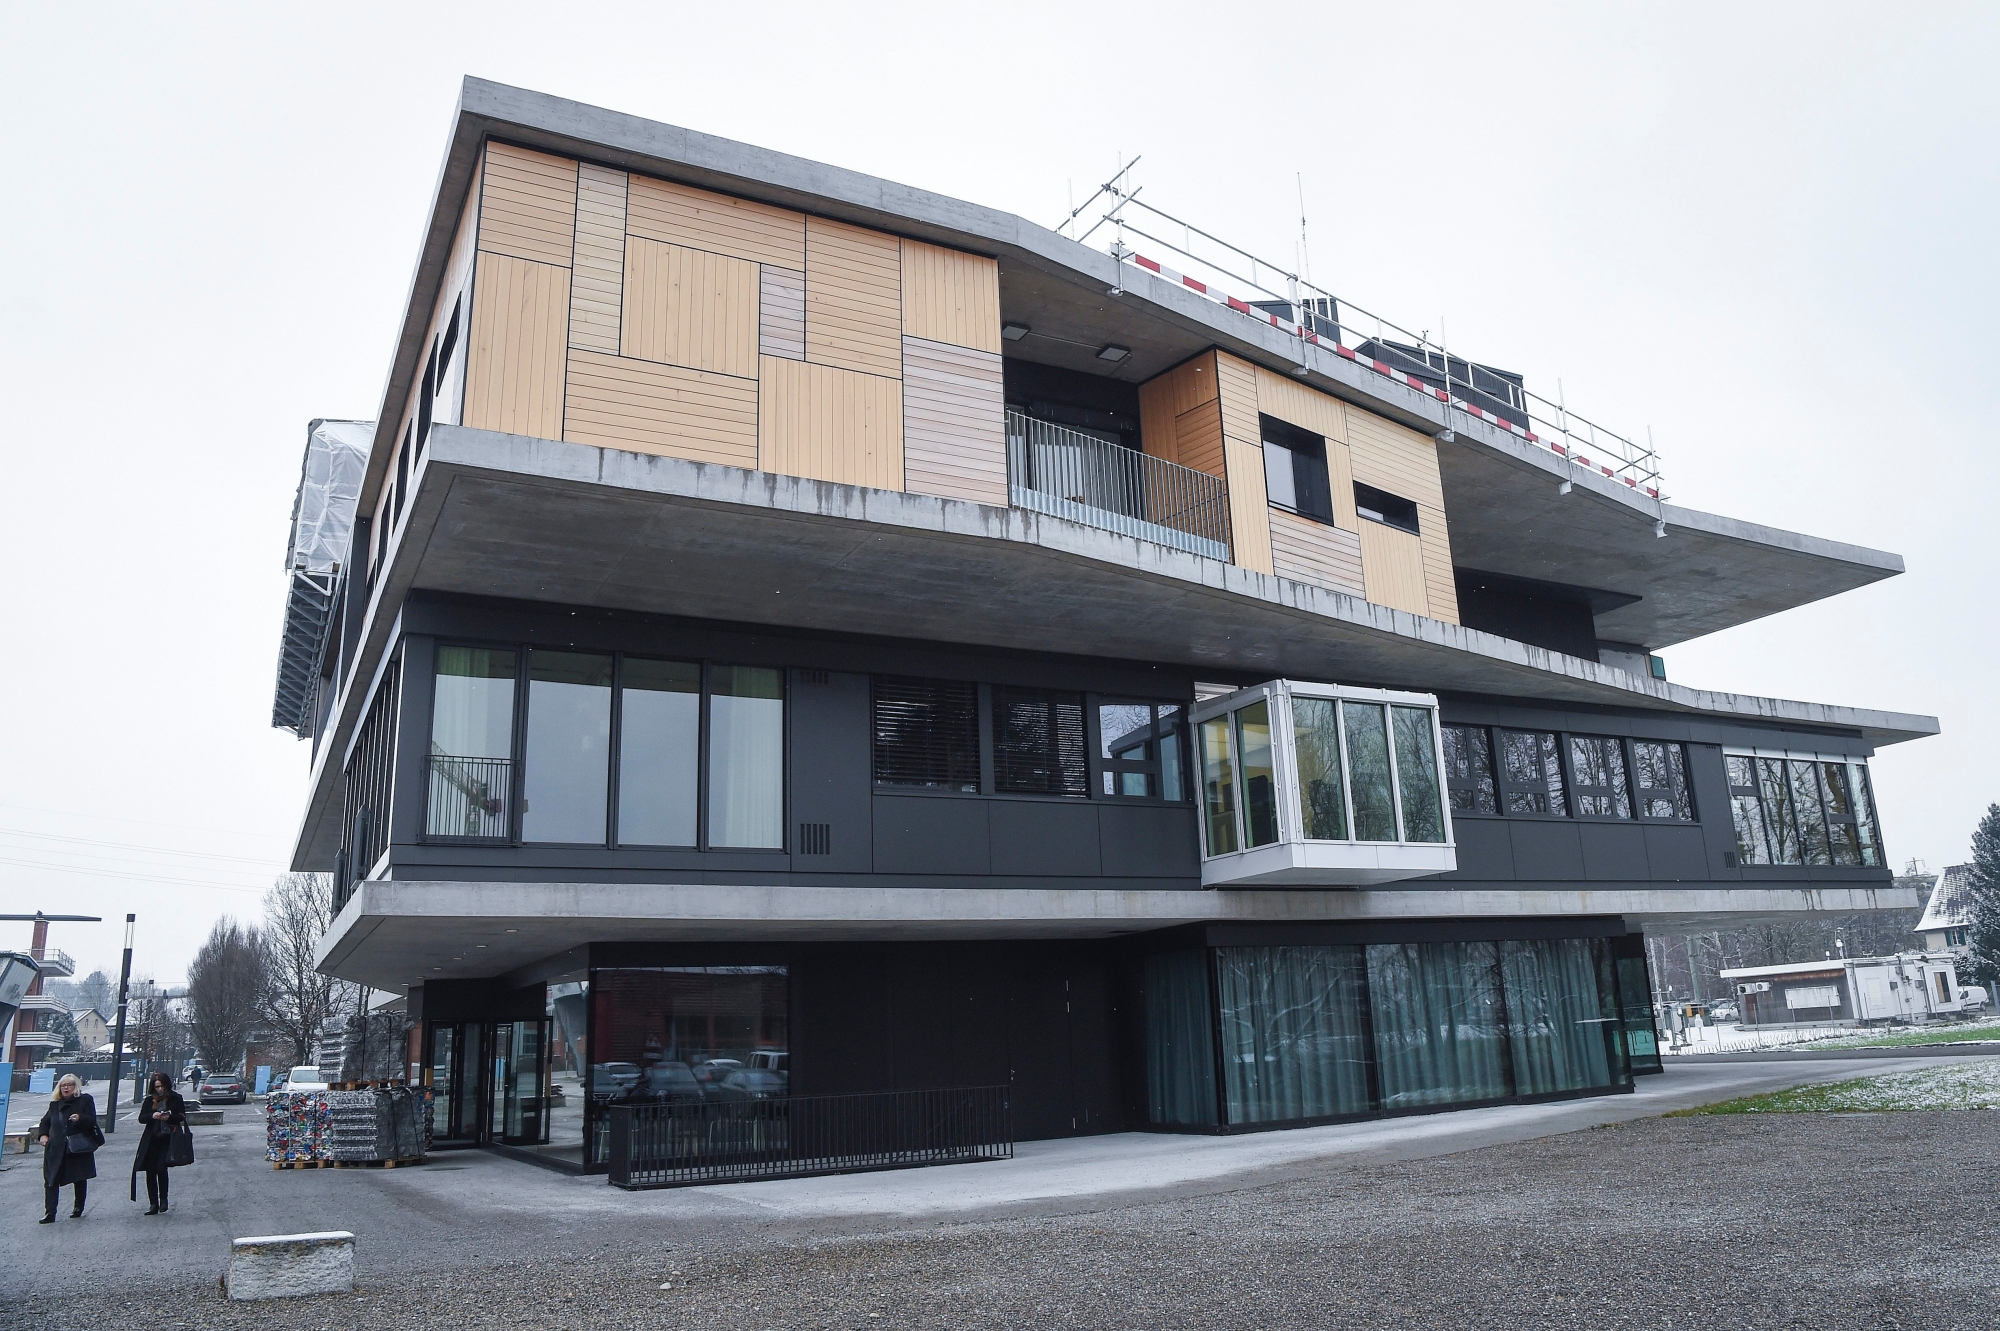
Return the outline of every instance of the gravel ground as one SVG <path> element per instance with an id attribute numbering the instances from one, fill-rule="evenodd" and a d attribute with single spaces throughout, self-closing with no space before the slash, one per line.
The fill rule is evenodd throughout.
<path id="1" fill-rule="evenodd" d="M 410 1328 L 837 1327 L 1511 1327 L 2000 1328 L 2000 1241 L 1991 1222 L 1953 1220 L 1959 1199 L 1991 1199 L 2000 1176 L 2000 1117 L 1978 1112 L 1653 1119 L 1408 1163 L 1339 1163 L 1277 1185 L 1015 1219 L 916 1225 L 889 1218 L 832 1232 L 775 1226 L 672 1247 L 592 1226 L 569 1252 L 366 1283 L 356 1297 L 228 1306 L 213 1287 L 121 1288 L 104 1299 L 64 1297 L 64 1324 L 166 1327 Z M 41 1326 L 55 1310 L 43 1304 L 30 1320 Z"/>

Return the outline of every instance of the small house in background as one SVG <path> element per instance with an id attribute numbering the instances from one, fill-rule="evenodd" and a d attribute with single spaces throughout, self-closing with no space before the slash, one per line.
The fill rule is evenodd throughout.
<path id="1" fill-rule="evenodd" d="M 1878 958 L 1850 958 L 1722 970 L 1719 976 L 1735 985 L 1744 1027 L 1861 1024 L 1895 1022 L 1914 1023 L 1959 1016 L 1984 1002 L 1984 992 L 1959 985 L 1951 952 L 1921 952 Z"/>
<path id="2" fill-rule="evenodd" d="M 71 1010 L 70 1015 L 81 1049 L 96 1049 L 109 1043 L 111 1034 L 109 1025 L 104 1017 L 93 1008 Z"/>
<path id="3" fill-rule="evenodd" d="M 1948 950 L 1961 957 L 1969 944 L 1972 864 L 1947 866 L 1939 876 L 1931 894 L 1925 911 L 1915 928 L 1928 952 Z"/>

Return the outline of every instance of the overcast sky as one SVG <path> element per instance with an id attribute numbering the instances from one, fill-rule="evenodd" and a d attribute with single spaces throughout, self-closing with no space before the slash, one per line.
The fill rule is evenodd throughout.
<path id="1" fill-rule="evenodd" d="M 308 419 L 375 416 L 461 76 L 472 73 L 816 159 L 1054 222 L 1134 152 L 1148 200 L 1275 260 L 1292 257 L 1302 174 L 1314 278 L 1340 295 L 1504 367 L 1615 429 L 1656 436 L 1676 503 L 1903 554 L 1910 572 L 1871 588 L 1665 652 L 1672 680 L 1750 693 L 1939 715 L 1944 735 L 1886 750 L 1874 765 L 1891 858 L 1959 862 L 1980 811 L 2000 795 L 1993 685 L 1996 552 L 1992 465 L 1999 10 L 1952 5 L 1360 6 L 997 5 L 992 8 L 488 4 L 375 7 L 11 6 L 0 20 L 0 393 L 6 460 L 0 554 L 0 910 L 102 914 L 106 924 L 59 926 L 52 942 L 115 974 L 122 915 L 139 914 L 136 971 L 176 981 L 215 916 L 254 917 L 301 815 L 309 746 L 269 727 L 288 521 Z M 25 946 L 27 926 L 5 925 L 0 946 Z"/>

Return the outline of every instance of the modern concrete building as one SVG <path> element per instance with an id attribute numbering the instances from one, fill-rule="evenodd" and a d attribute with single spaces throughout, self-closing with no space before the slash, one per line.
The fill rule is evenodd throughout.
<path id="1" fill-rule="evenodd" d="M 561 1147 L 601 1165 L 614 1105 L 1002 1085 L 1022 1138 L 1134 1128 L 1228 1130 L 1619 1089 L 1656 1060 L 1640 931 L 1918 904 L 1892 885 L 1867 770 L 1876 748 L 1937 731 L 1933 718 L 1691 689 L 1662 679 L 1654 651 L 1895 575 L 1898 557 L 1667 503 L 1650 453 L 1544 403 L 1522 376 L 1458 358 L 1301 285 L 1232 291 L 1136 249 L 1137 211 L 1079 238 L 923 190 L 509 87 L 466 81 L 374 424 L 316 422 L 303 490 L 277 717 L 313 742 L 313 778 L 292 867 L 339 875 L 323 970 L 408 996 L 444 1139 Z M 552 1127 L 549 1048 L 558 1020 L 566 1060 L 589 1070 Z M 329 502 L 356 460 L 350 532 Z"/>

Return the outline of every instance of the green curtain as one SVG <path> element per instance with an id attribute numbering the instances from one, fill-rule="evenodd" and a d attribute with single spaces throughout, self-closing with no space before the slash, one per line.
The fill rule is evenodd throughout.
<path id="1" fill-rule="evenodd" d="M 1362 1017 L 1363 960 L 1359 946 L 1226 947 L 1217 950 L 1218 1011 L 1229 1123 L 1276 1122 L 1362 1113 L 1370 1109 L 1367 1069 L 1369 1054 Z"/>
<path id="2" fill-rule="evenodd" d="M 1510 1092 L 1505 1066 L 1496 944 L 1488 941 L 1369 945 L 1366 950 L 1370 1006 L 1383 1109 L 1388 1110 L 1505 1098 Z"/>
<path id="3" fill-rule="evenodd" d="M 1149 1120 L 1158 1125 L 1201 1126 L 1215 1124 L 1214 1051 L 1206 949 L 1195 949 L 1147 957 L 1143 966 L 1146 1030 L 1146 1062 Z"/>
<path id="4" fill-rule="evenodd" d="M 1510 1042 L 1516 1094 L 1532 1095 L 1606 1087 L 1629 1080 L 1629 1074 L 1612 1052 L 1618 1017 L 1615 998 L 1600 981 L 1600 972 L 1607 970 L 1602 939 L 1543 939 L 1500 943 Z"/>

